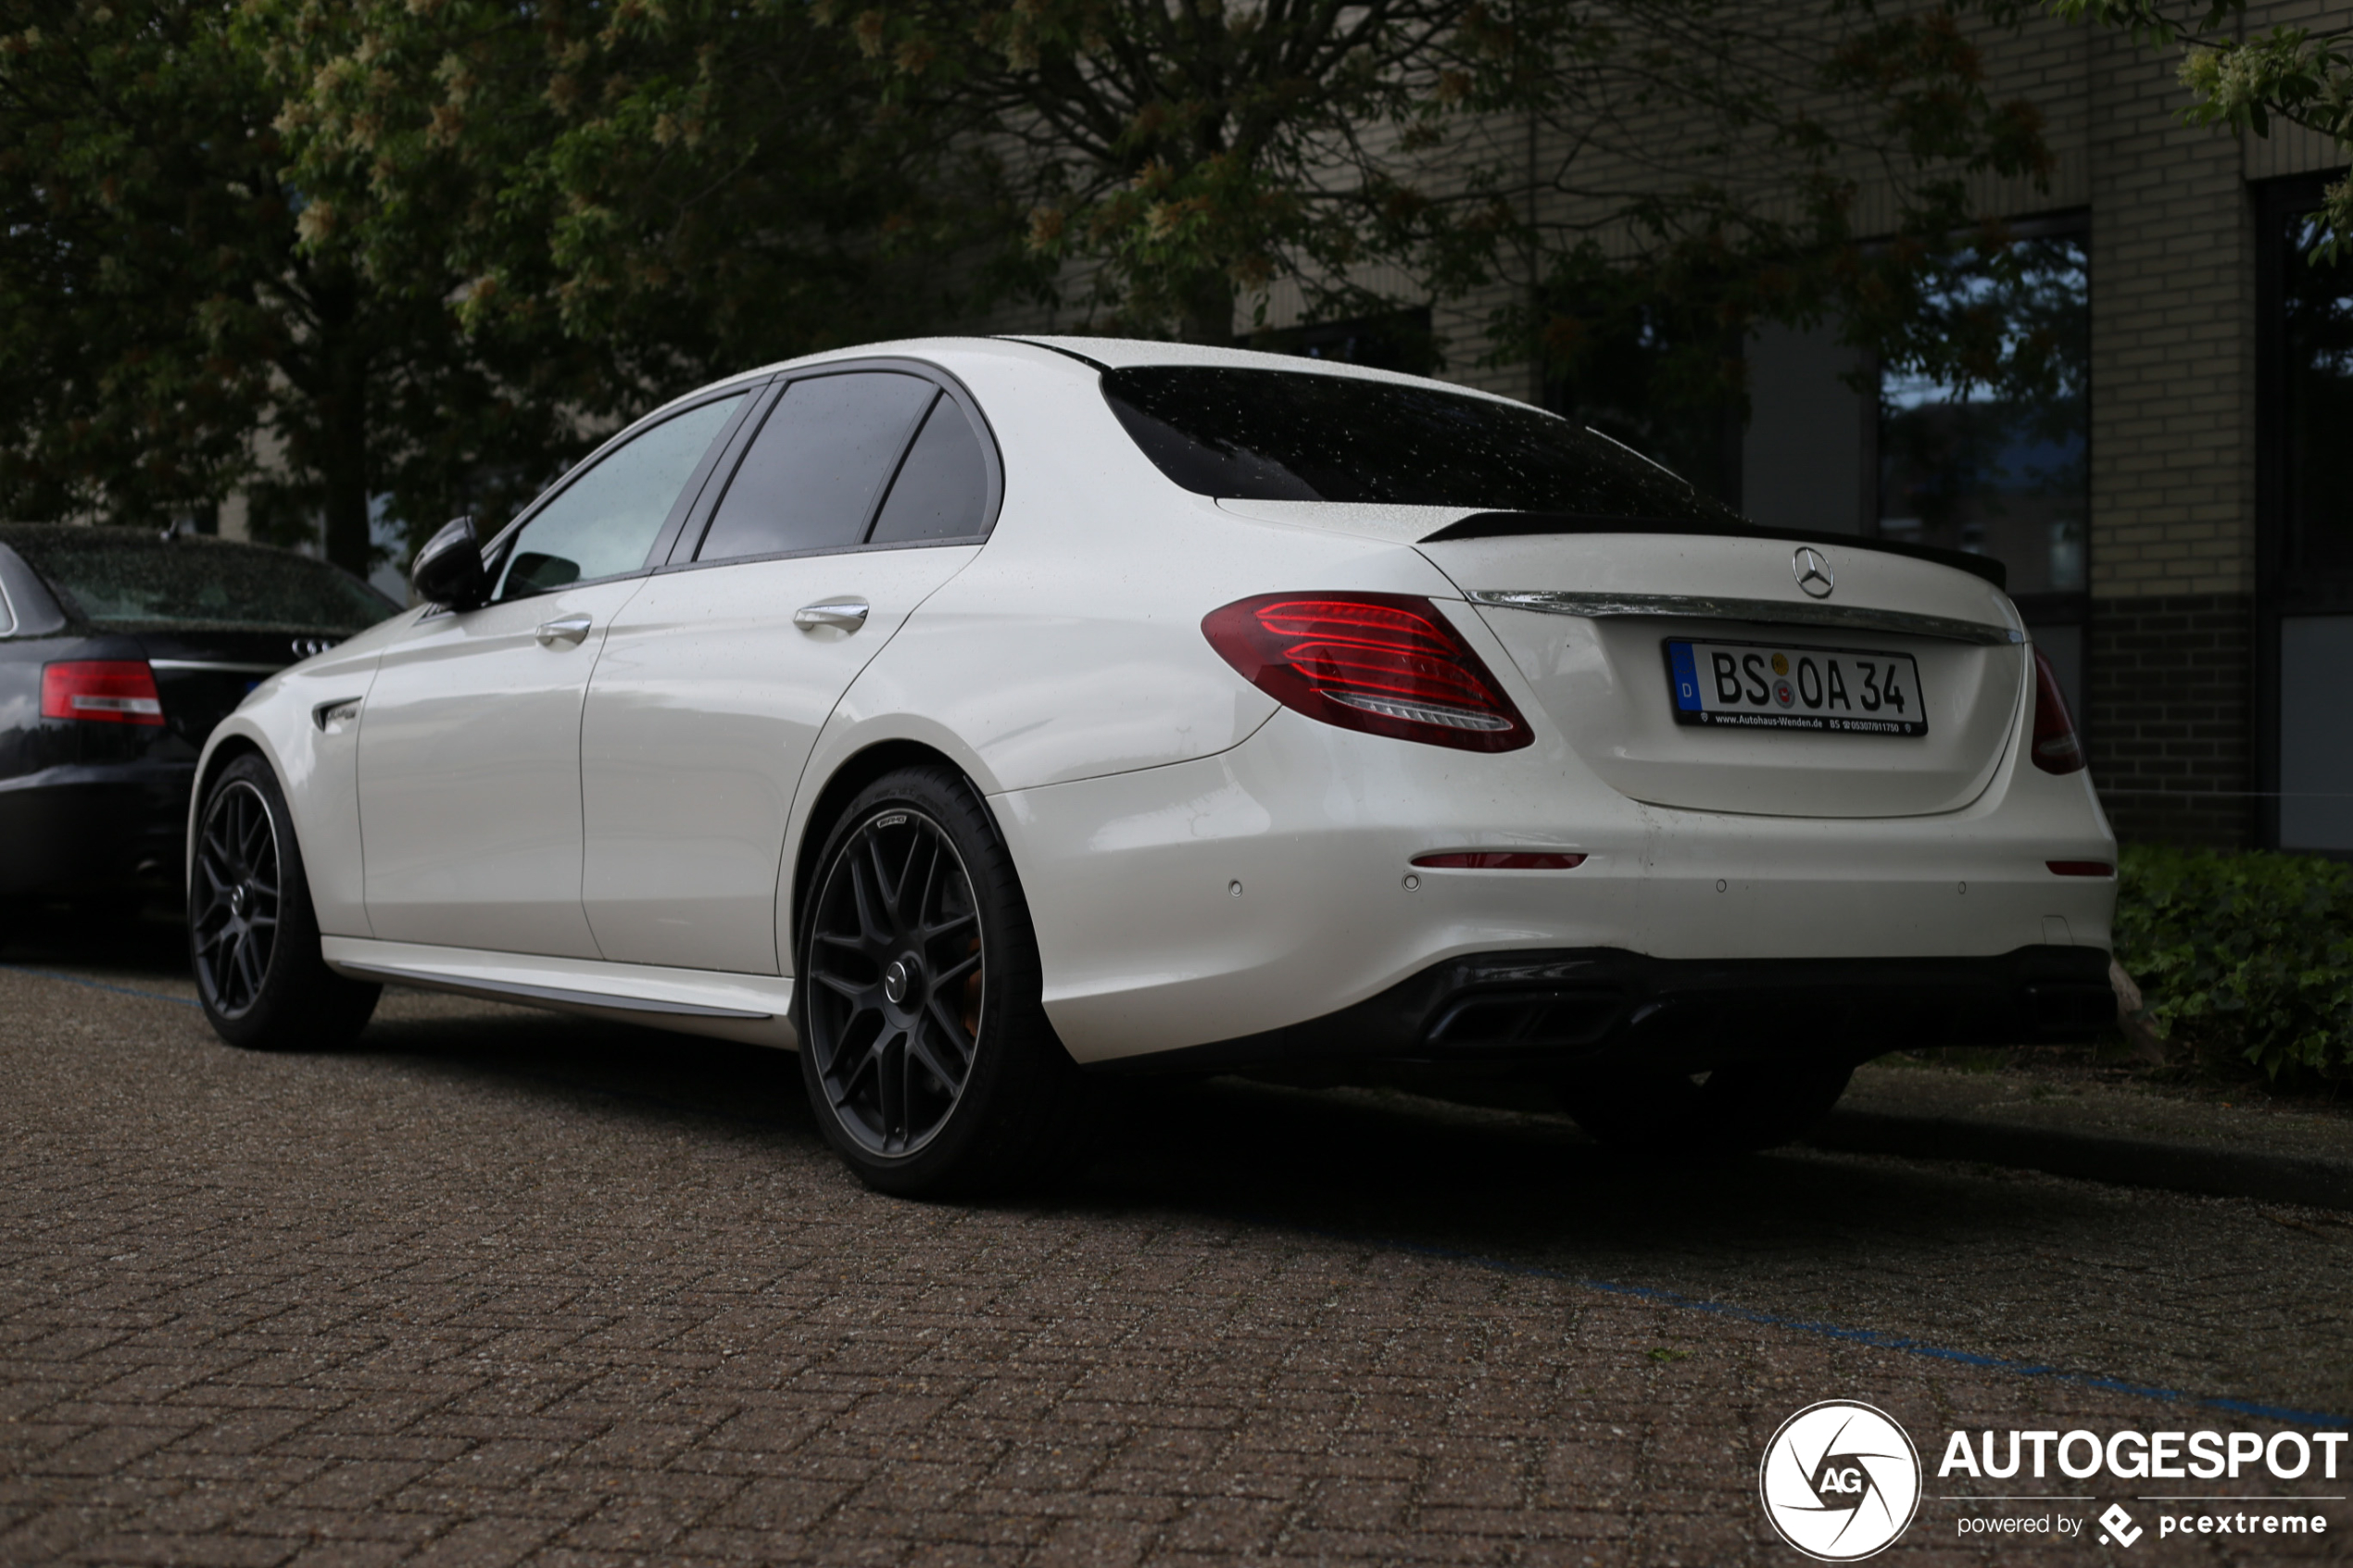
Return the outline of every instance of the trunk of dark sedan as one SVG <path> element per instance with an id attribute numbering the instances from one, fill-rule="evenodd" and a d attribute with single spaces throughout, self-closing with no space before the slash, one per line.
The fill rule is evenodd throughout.
<path id="1" fill-rule="evenodd" d="M 340 633 L 187 628 L 145 631 L 137 635 L 153 670 L 169 732 L 199 751 L 213 728 L 270 674 L 341 641 Z"/>

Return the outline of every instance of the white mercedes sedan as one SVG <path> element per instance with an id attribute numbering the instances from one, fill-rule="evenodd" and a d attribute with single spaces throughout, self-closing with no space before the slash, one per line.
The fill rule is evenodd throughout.
<path id="1" fill-rule="evenodd" d="M 2115 850 L 2061 696 L 1989 560 L 1866 537 L 1755 527 L 1626 448 L 1524 404 L 1418 378 L 1318 361 L 1127 340 L 928 339 L 826 354 L 735 377 L 673 402 L 616 435 L 485 543 L 460 519 L 417 557 L 417 608 L 263 682 L 205 748 L 189 825 L 189 915 L 195 973 L 216 1030 L 247 1047 L 325 1047 L 359 1031 L 392 982 L 797 1049 L 817 1120 L 860 1177 L 893 1192 L 968 1191 L 1014 1181 L 1058 1158 L 1089 1074 L 1403 1061 L 1504 1064 L 1543 1077 L 1604 1142 L 1699 1155 L 1785 1141 L 1831 1107 L 1857 1062 L 1897 1047 L 2087 1039 L 2108 1022 Z"/>

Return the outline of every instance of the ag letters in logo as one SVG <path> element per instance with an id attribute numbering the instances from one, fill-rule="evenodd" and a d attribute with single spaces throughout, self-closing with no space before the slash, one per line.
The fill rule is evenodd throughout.
<path id="1" fill-rule="evenodd" d="M 1767 1516 L 1788 1545 L 1821 1562 L 1851 1562 L 1869 1557 L 1894 1542 L 1910 1524 L 1920 1499 L 1922 1469 L 1917 1450 L 1900 1425 L 1875 1407 L 1850 1401 L 1825 1401 L 1802 1410 L 1783 1424 L 1768 1445 L 1760 1469 L 1760 1490 Z"/>

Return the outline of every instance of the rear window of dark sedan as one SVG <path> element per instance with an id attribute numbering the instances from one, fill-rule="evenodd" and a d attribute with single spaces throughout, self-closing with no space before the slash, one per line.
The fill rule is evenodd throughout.
<path id="1" fill-rule="evenodd" d="M 127 630 L 172 626 L 358 632 L 396 612 L 400 607 L 359 581 L 322 562 L 277 549 L 202 539 L 180 538 L 165 541 L 144 532 L 63 528 L 7 535 L 7 541 L 83 619 L 102 628 Z"/>
<path id="2" fill-rule="evenodd" d="M 1197 494 L 1229 498 L 1424 505 L 1737 524 L 1737 516 L 1629 451 L 1564 420 L 1531 408 L 1422 386 L 1313 373 L 1222 367 L 1161 366 L 1111 370 L 1101 377 L 1105 397 L 1133 439 L 1172 482 Z"/>

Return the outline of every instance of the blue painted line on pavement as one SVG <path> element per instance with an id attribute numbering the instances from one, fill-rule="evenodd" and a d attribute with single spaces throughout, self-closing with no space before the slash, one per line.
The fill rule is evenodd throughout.
<path id="1" fill-rule="evenodd" d="M 2197 1396 L 2186 1392 L 1931 1345 L 1906 1336 L 1783 1316 L 1693 1297 L 1667 1289 L 1579 1276 L 1558 1270 L 1421 1243 L 1290 1225 L 1264 1216 L 1236 1214 L 1253 1223 L 1354 1244 L 1440 1259 L 1493 1272 L 1553 1280 L 1605 1294 L 1628 1297 L 1678 1308 L 2022 1376 L 2045 1378 L 2107 1392 L 2246 1415 L 2283 1423 L 2339 1430 L 2353 1427 L 2353 1418 L 2265 1402 Z"/>
<path id="2" fill-rule="evenodd" d="M 201 1008 L 201 1003 L 191 998 L 142 989 L 112 985 L 67 973 L 10 963 L 0 963 L 0 970 L 61 982 L 100 991 L 169 1002 L 193 1008 Z"/>

